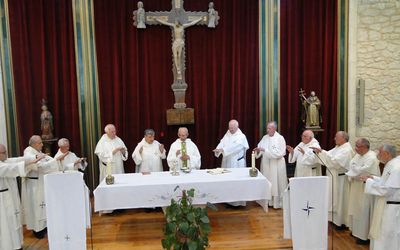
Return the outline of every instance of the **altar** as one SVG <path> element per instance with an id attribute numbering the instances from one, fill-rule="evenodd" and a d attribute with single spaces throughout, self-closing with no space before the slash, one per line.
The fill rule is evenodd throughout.
<path id="1" fill-rule="evenodd" d="M 118 174 L 114 175 L 116 182 L 112 185 L 107 185 L 104 179 L 94 191 L 94 204 L 96 212 L 106 210 L 159 207 L 169 206 L 172 198 L 176 199 L 181 195 L 183 190 L 195 189 L 195 196 L 192 203 L 198 205 L 209 203 L 218 203 L 240 201 L 260 201 L 259 204 L 264 204 L 264 201 L 271 199 L 271 183 L 260 173 L 255 177 L 249 177 L 249 168 L 233 168 L 228 170 L 231 172 L 220 174 L 213 174 L 208 170 L 194 170 L 189 173 L 181 173 L 177 176 L 170 175 L 170 172 L 156 172 L 146 175 L 140 173 L 128 174 Z M 267 207 L 263 209 L 267 212 Z"/>

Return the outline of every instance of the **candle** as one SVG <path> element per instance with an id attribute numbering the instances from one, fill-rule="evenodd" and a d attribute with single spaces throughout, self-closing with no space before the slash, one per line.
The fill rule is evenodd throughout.
<path id="1" fill-rule="evenodd" d="M 252 151 L 251 158 L 251 167 L 254 168 L 255 168 L 255 153 L 256 152 Z"/>
<path id="2" fill-rule="evenodd" d="M 108 160 L 106 168 L 107 168 L 106 172 L 107 170 L 107 176 L 111 175 L 111 162 L 109 161 Z"/>

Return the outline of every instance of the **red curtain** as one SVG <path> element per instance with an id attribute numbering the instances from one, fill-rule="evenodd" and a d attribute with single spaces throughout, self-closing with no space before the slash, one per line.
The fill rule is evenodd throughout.
<path id="1" fill-rule="evenodd" d="M 337 53 L 337 0 L 309 1 L 311 0 L 281 0 L 281 17 L 280 22 L 281 34 L 280 48 L 281 53 L 280 74 L 281 102 L 281 131 L 287 140 L 288 145 L 296 145 L 300 140 L 301 130 L 300 117 L 301 109 L 299 97 L 299 91 L 302 87 L 307 93 L 307 97 L 313 89 L 323 104 L 321 108 L 323 120 L 322 128 L 326 131 L 319 135 L 319 140 L 323 148 L 328 148 L 334 145 L 333 137 L 337 129 Z"/>
<path id="2" fill-rule="evenodd" d="M 216 29 L 210 29 L 205 26 L 191 27 L 185 30 L 186 42 L 186 80 L 188 84 L 186 95 L 186 104 L 195 110 L 195 124 L 188 126 L 191 139 L 198 145 L 202 158 L 202 168 L 218 167 L 220 160 L 216 160 L 212 152 L 226 131 L 229 119 L 235 118 L 239 121 L 241 129 L 247 136 L 251 147 L 255 145 L 259 139 L 258 52 L 258 0 L 243 0 L 223 1 L 213 1 L 221 17 L 220 22 Z M 157 134 L 155 138 L 165 144 L 167 148 L 177 137 L 178 126 L 166 126 L 166 110 L 173 107 L 174 99 L 171 87 L 172 80 L 171 29 L 164 26 L 149 26 L 144 30 L 138 30 L 132 24 L 132 11 L 136 9 L 136 1 L 126 0 L 117 1 L 111 0 L 98 0 L 94 2 L 95 18 L 95 29 L 101 108 L 102 125 L 109 123 L 116 124 L 119 135 L 124 141 L 131 153 L 138 142 L 142 139 L 144 128 L 154 128 Z M 171 1 L 159 0 L 144 1 L 145 11 L 170 11 Z M 186 0 L 184 7 L 186 11 L 207 11 L 209 0 Z M 127 171 L 133 171 L 133 161 L 129 159 Z"/>
<path id="3" fill-rule="evenodd" d="M 18 126 L 21 150 L 27 146 L 30 136 L 34 134 L 41 135 L 40 125 L 41 99 L 45 98 L 48 102 L 48 106 L 54 117 L 55 136 L 59 138 L 65 137 L 71 140 L 71 150 L 80 153 L 79 113 L 78 108 L 76 71 L 75 64 L 72 1 L 36 0 L 29 1 L 23 0 L 8 0 L 10 21 L 10 30 L 12 49 L 12 57 L 16 102 Z"/>

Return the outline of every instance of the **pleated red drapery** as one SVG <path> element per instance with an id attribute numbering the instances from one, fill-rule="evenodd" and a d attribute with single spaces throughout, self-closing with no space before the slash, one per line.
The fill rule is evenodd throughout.
<path id="1" fill-rule="evenodd" d="M 247 136 L 250 145 L 254 146 L 259 139 L 258 74 L 258 0 L 238 0 L 228 1 L 216 0 L 214 8 L 220 12 L 221 20 L 216 29 L 210 29 L 205 26 L 196 26 L 185 29 L 186 45 L 186 80 L 188 84 L 186 95 L 186 103 L 195 110 L 195 124 L 188 126 L 191 138 L 198 145 L 202 158 L 202 168 L 216 167 L 219 163 L 211 153 L 226 131 L 229 119 L 236 118 L 240 123 L 240 127 Z M 178 126 L 166 126 L 166 109 L 172 108 L 174 101 L 171 85 L 172 81 L 171 30 L 165 26 L 149 26 L 143 30 L 138 30 L 132 24 L 132 11 L 137 9 L 135 1 L 127 0 L 116 1 L 110 0 L 98 0 L 94 2 L 95 18 L 95 28 L 102 121 L 103 126 L 108 123 L 115 123 L 120 136 L 124 141 L 131 153 L 142 137 L 144 128 L 154 128 L 157 134 L 156 138 L 166 145 L 167 149 L 177 137 Z M 159 0 L 144 1 L 145 11 L 170 11 L 171 1 Z M 209 0 L 186 0 L 183 7 L 188 11 L 207 11 Z M 133 171 L 133 163 L 130 159 L 127 171 Z"/>
<path id="2" fill-rule="evenodd" d="M 54 117 L 54 133 L 57 138 L 66 137 L 71 141 L 71 150 L 80 153 L 80 141 L 79 118 L 76 75 L 72 7 L 72 1 L 37 0 L 33 1 L 17 0 L 8 1 L 9 10 L 11 43 L 18 127 L 21 151 L 28 145 L 28 141 L 31 135 L 36 134 L 41 135 L 40 125 L 41 99 L 45 98 L 48 102 L 48 106 Z"/>
<path id="3" fill-rule="evenodd" d="M 300 140 L 301 129 L 300 124 L 300 117 L 301 107 L 299 104 L 299 91 L 302 87 L 307 93 L 307 97 L 313 89 L 323 104 L 321 108 L 323 120 L 322 127 L 325 131 L 321 134 L 319 139 L 322 147 L 328 148 L 334 145 L 333 137 L 337 129 L 337 91 L 338 87 L 337 78 L 337 0 L 316 1 L 298 0 L 294 1 L 288 0 L 281 0 L 280 5 L 281 10 L 280 27 L 280 47 L 281 59 L 280 63 L 281 113 L 281 131 L 290 145 L 296 145 Z"/>

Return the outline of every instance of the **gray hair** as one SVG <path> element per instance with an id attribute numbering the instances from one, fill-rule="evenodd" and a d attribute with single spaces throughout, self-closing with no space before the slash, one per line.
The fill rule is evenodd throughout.
<path id="1" fill-rule="evenodd" d="M 178 135 L 180 130 L 182 132 L 185 131 L 189 136 L 189 132 L 187 128 L 188 127 L 180 127 L 178 130 Z"/>
<path id="2" fill-rule="evenodd" d="M 313 138 L 316 136 L 314 135 L 313 131 L 309 130 L 306 130 L 302 133 L 306 133 L 309 134 L 310 137 Z"/>
<path id="3" fill-rule="evenodd" d="M 276 130 L 277 128 L 277 122 L 275 121 L 270 121 L 269 123 L 268 121 L 267 127 L 269 125 L 273 125 Z"/>
<path id="4" fill-rule="evenodd" d="M 393 158 L 394 158 L 398 155 L 397 154 L 396 146 L 389 144 L 383 144 L 381 148 L 384 151 L 388 152 L 391 156 Z"/>
<path id="5" fill-rule="evenodd" d="M 144 136 L 149 135 L 155 136 L 155 131 L 152 129 L 145 129 L 144 134 Z"/>
<path id="6" fill-rule="evenodd" d="M 359 143 L 369 149 L 370 149 L 370 144 L 369 140 L 368 140 L 365 138 L 359 138 L 361 139 L 357 140 Z"/>
<path id="7" fill-rule="evenodd" d="M 38 142 L 41 138 L 39 135 L 34 135 L 30 137 L 29 142 L 29 146 L 31 146 Z"/>
<path id="8" fill-rule="evenodd" d="M 107 133 L 110 128 L 113 127 L 115 128 L 115 125 L 113 124 L 107 124 L 104 129 L 104 132 Z"/>
<path id="9" fill-rule="evenodd" d="M 67 145 L 68 143 L 69 145 L 69 140 L 65 138 L 62 138 L 58 140 L 58 147 L 62 147 Z"/>
<path id="10" fill-rule="evenodd" d="M 341 134 L 341 135 L 346 141 L 347 143 L 349 140 L 349 136 L 347 132 L 343 131 L 339 131 L 337 132 Z"/>

